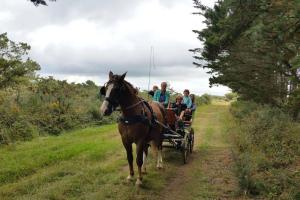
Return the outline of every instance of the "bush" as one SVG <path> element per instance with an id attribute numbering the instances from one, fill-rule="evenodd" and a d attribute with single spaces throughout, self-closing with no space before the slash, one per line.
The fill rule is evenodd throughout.
<path id="1" fill-rule="evenodd" d="M 226 94 L 225 95 L 225 100 L 228 101 L 236 100 L 238 96 L 237 93 L 228 93 Z"/>
<path id="2" fill-rule="evenodd" d="M 16 89 L 11 88 L 8 90 L 0 90 L 0 144 L 5 144 L 19 140 L 28 140 L 36 136 L 38 134 L 45 134 L 58 135 L 64 131 L 69 129 L 91 125 L 97 125 L 115 122 L 117 117 L 115 114 L 108 118 L 102 118 L 99 111 L 101 101 L 98 96 L 98 87 L 90 81 L 82 84 L 67 83 L 66 81 L 62 81 L 56 80 L 50 77 L 51 78 L 42 78 L 34 81 L 28 86 L 20 86 Z"/>
<path id="3" fill-rule="evenodd" d="M 238 125 L 238 133 L 235 138 L 235 142 L 237 158 L 237 167 L 240 180 L 240 184 L 243 189 L 254 195 L 259 194 L 271 198 L 293 198 L 297 193 L 300 186 L 300 176 L 296 169 L 299 169 L 300 147 L 299 149 L 300 139 L 300 125 L 292 122 L 290 116 L 279 109 L 255 104 L 250 102 L 236 102 L 231 107 L 231 111 L 233 116 L 237 117 Z"/>
<path id="4" fill-rule="evenodd" d="M 211 104 L 212 99 L 211 95 L 207 94 L 203 94 L 202 96 L 198 97 L 196 97 L 196 105 Z"/>
<path id="5" fill-rule="evenodd" d="M 31 124 L 27 119 L 27 118 L 22 112 L 19 106 L 13 101 L 11 101 L 11 99 L 6 97 L 6 98 L 2 97 L 2 99 L 0 109 L 0 144 L 6 144 L 19 140 L 29 140 L 36 136 L 37 135 L 37 131 L 36 127 Z"/>

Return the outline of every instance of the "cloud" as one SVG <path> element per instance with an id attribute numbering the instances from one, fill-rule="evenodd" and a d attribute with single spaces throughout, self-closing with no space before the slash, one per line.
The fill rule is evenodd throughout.
<path id="1" fill-rule="evenodd" d="M 133 0 L 129 1 L 119 0 L 104 1 L 96 0 L 75 1 L 71 0 L 59 0 L 54 3 L 49 3 L 48 7 L 42 6 L 36 7 L 24 0 L 2 0 L 0 11 L 0 22 L 4 25 L 0 26 L 0 32 L 8 32 L 10 37 L 15 40 L 27 42 L 32 46 L 31 57 L 42 65 L 41 75 L 52 75 L 61 79 L 66 79 L 70 81 L 83 81 L 89 78 L 98 82 L 104 81 L 109 69 L 119 74 L 127 71 L 130 78 L 142 88 L 147 88 L 147 79 L 149 68 L 150 46 L 154 46 L 156 69 L 152 70 L 152 80 L 172 80 L 174 87 L 180 88 L 184 80 L 186 85 L 192 84 L 199 88 L 199 93 L 206 91 L 215 91 L 208 88 L 208 75 L 202 70 L 192 65 L 193 59 L 189 49 L 201 46 L 201 44 L 192 32 L 193 29 L 200 29 L 204 27 L 201 17 L 192 15 L 194 11 L 192 0 Z M 213 1 L 207 1 L 211 6 Z"/>

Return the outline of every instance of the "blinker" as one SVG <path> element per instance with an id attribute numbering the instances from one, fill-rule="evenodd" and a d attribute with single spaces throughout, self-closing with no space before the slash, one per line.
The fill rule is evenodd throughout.
<path id="1" fill-rule="evenodd" d="M 106 94 L 106 90 L 104 86 L 103 85 L 100 89 L 100 94 L 103 96 L 107 95 Z"/>

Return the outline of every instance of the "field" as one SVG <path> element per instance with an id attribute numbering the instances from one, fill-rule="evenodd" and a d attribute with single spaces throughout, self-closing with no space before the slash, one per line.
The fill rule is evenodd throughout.
<path id="1" fill-rule="evenodd" d="M 182 164 L 181 154 L 173 150 L 164 150 L 164 170 L 156 170 L 154 159 L 150 155 L 148 173 L 144 178 L 143 186 L 139 189 L 133 183 L 127 183 L 126 178 L 128 174 L 125 152 L 115 125 L 106 125 L 67 132 L 59 136 L 40 137 L 28 142 L 17 143 L 0 149 L 0 199 L 167 199 L 171 198 L 182 199 L 231 199 L 237 197 L 238 193 L 237 181 L 231 168 L 233 162 L 226 135 L 226 122 L 229 118 L 228 106 L 223 103 L 216 103 L 199 107 L 195 117 L 194 126 L 196 134 L 196 142 L 195 151 L 187 165 Z"/>

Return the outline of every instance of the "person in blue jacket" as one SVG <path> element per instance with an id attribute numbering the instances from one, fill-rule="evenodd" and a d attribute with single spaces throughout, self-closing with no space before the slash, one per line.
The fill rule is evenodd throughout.
<path id="1" fill-rule="evenodd" d="M 185 105 L 186 103 L 187 109 L 191 109 L 192 107 L 192 101 L 189 95 L 190 93 L 188 89 L 185 89 L 184 92 L 183 101 Z"/>
<path id="2" fill-rule="evenodd" d="M 167 86 L 167 83 L 166 82 L 162 82 L 161 84 L 161 88 L 160 90 L 156 90 L 153 97 L 153 101 L 156 101 L 161 103 L 165 106 L 163 107 L 168 107 L 170 97 L 170 93 L 166 90 Z"/>

